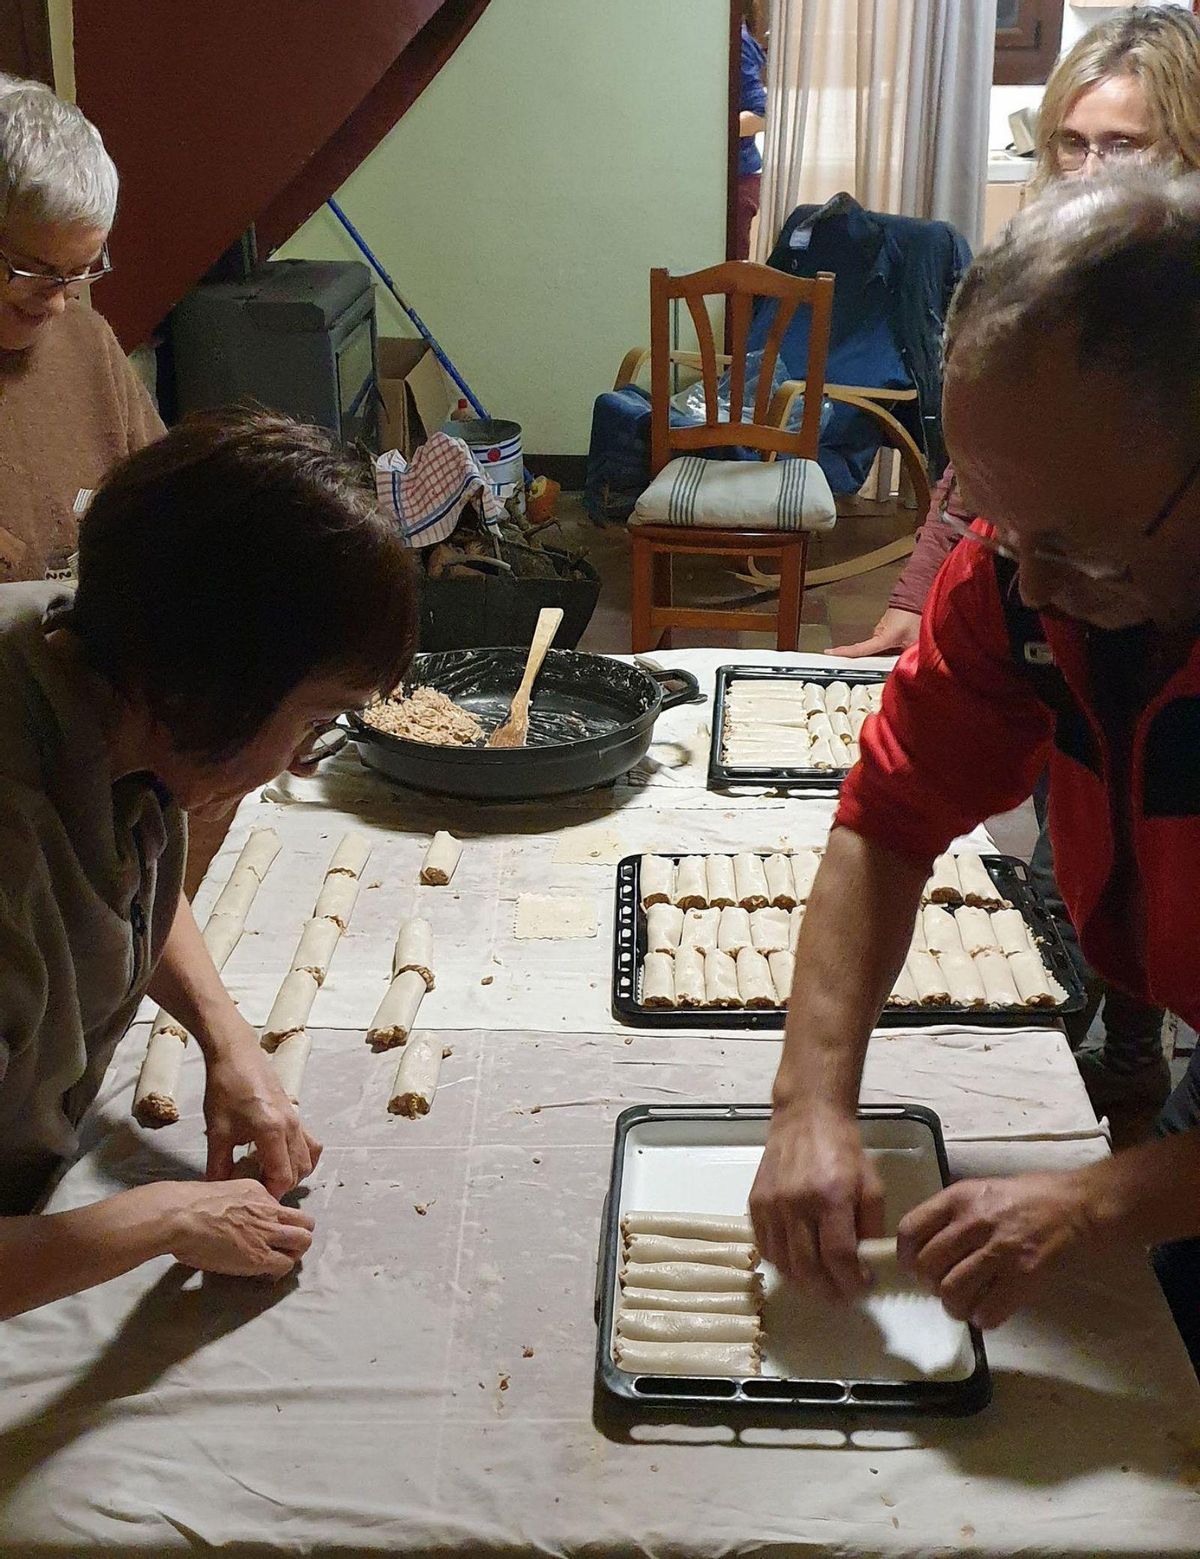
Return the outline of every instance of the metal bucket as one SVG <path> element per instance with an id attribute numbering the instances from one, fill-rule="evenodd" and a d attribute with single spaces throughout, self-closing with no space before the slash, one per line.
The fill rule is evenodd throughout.
<path id="1" fill-rule="evenodd" d="M 497 419 L 449 421 L 444 427 L 444 431 L 465 441 L 475 456 L 486 479 L 502 504 L 516 494 L 520 514 L 525 513 L 525 496 L 521 426 L 515 422 Z"/>

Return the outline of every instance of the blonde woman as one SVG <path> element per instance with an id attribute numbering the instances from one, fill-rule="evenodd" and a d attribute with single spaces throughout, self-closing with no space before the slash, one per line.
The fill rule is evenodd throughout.
<path id="1" fill-rule="evenodd" d="M 1200 19 L 1177 8 L 1132 7 L 1093 29 L 1058 63 L 1047 85 L 1038 118 L 1036 171 L 1028 187 L 1033 195 L 1055 180 L 1092 175 L 1103 166 L 1128 158 L 1151 159 L 1181 171 L 1200 170 Z M 952 472 L 947 470 L 933 497 L 930 513 L 918 536 L 914 551 L 890 598 L 888 608 L 867 640 L 832 650 L 833 655 L 852 656 L 896 654 L 916 641 L 923 604 L 942 561 L 955 544 L 956 532 L 936 522 L 943 502 L 953 515 Z"/>

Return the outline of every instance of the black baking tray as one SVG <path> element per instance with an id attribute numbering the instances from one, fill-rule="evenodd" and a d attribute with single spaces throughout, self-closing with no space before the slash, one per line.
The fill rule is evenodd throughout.
<path id="1" fill-rule="evenodd" d="M 622 1190 L 630 1132 L 656 1128 L 685 1132 L 692 1125 L 709 1133 L 727 1123 L 730 1135 L 764 1134 L 772 1113 L 769 1105 L 639 1105 L 624 1110 L 617 1119 L 609 1190 L 602 1213 L 594 1310 L 597 1329 L 596 1377 L 602 1389 L 625 1406 L 735 1410 L 783 1417 L 801 1410 L 964 1417 L 982 1410 L 991 1401 L 991 1377 L 980 1330 L 969 1325 L 970 1371 L 958 1379 L 919 1378 L 912 1380 L 849 1378 L 794 1379 L 781 1376 L 720 1377 L 638 1374 L 619 1369 L 612 1357 L 611 1347 L 621 1256 Z M 942 1186 L 950 1179 L 940 1118 L 931 1110 L 918 1104 L 862 1104 L 857 1112 L 865 1134 L 884 1132 L 894 1123 L 898 1133 L 916 1127 L 929 1132 Z"/>
<path id="2" fill-rule="evenodd" d="M 1053 1007 L 977 1008 L 954 1005 L 884 1007 L 878 1021 L 878 1027 L 947 1023 L 1009 1027 L 1039 1026 L 1083 1009 L 1086 993 L 1051 915 L 1030 882 L 1026 865 L 1015 857 L 998 854 L 981 854 L 981 859 L 1003 897 L 1021 912 L 1039 941 L 1042 958 L 1066 994 L 1066 1000 Z M 786 1008 L 748 1009 L 703 1007 L 646 1009 L 637 1000 L 637 978 L 646 949 L 646 917 L 640 902 L 640 856 L 630 856 L 619 861 L 616 878 L 612 980 L 612 1013 L 620 1021 L 643 1028 L 781 1031 L 786 1019 Z M 666 857 L 678 862 L 681 855 Z"/>
<path id="3" fill-rule="evenodd" d="M 850 686 L 883 684 L 889 673 L 885 671 L 812 670 L 795 667 L 739 665 L 723 665 L 717 669 L 707 787 L 714 790 L 735 789 L 748 786 L 760 786 L 793 791 L 826 791 L 839 788 L 849 771 L 848 767 L 827 770 L 783 766 L 729 767 L 722 759 L 722 746 L 726 693 L 730 683 L 747 680 L 760 681 L 774 680 L 800 683 L 811 682 L 826 686 L 839 680 Z"/>

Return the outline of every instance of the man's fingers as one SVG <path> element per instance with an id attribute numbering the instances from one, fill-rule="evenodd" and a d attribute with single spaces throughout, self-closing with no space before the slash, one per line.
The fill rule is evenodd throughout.
<path id="1" fill-rule="evenodd" d="M 750 1207 L 752 1222 L 762 1255 L 788 1279 L 799 1279 L 789 1249 L 789 1218 L 777 1199 L 762 1201 L 752 1197 Z"/>
<path id="2" fill-rule="evenodd" d="M 819 1257 L 823 1272 L 838 1297 L 849 1300 L 861 1295 L 867 1287 L 857 1253 L 856 1208 L 850 1203 L 825 1212 L 818 1223 L 817 1232 Z"/>
<path id="3" fill-rule="evenodd" d="M 774 1207 L 757 1206 L 751 1203 L 752 1225 L 762 1256 L 786 1275 L 788 1263 L 785 1225 Z"/>
<path id="4" fill-rule="evenodd" d="M 948 1275 L 980 1246 L 984 1237 L 970 1222 L 955 1219 L 941 1229 L 915 1251 L 910 1268 L 933 1289 L 937 1288 Z"/>
<path id="5" fill-rule="evenodd" d="M 958 1205 L 954 1194 L 955 1188 L 938 1193 L 904 1215 L 897 1228 L 897 1251 L 901 1266 L 913 1271 L 919 1253 L 932 1238 L 952 1222 Z"/>
<path id="6" fill-rule="evenodd" d="M 314 1138 L 305 1130 L 304 1135 L 308 1148 L 310 1160 L 310 1171 L 315 1170 L 320 1160 L 323 1149 L 322 1144 Z"/>
<path id="7" fill-rule="evenodd" d="M 881 1238 L 886 1234 L 884 1190 L 882 1180 L 868 1159 L 865 1163 L 859 1206 L 858 1232 L 860 1238 Z"/>
<path id="8" fill-rule="evenodd" d="M 978 1300 L 970 1317 L 971 1323 L 981 1330 L 989 1330 L 1003 1323 L 1015 1312 L 1021 1302 L 1020 1297 L 1010 1284 L 995 1280 Z"/>
<path id="9" fill-rule="evenodd" d="M 840 1297 L 839 1291 L 830 1280 L 821 1259 L 818 1228 L 809 1217 L 797 1220 L 789 1229 L 791 1258 L 797 1270 L 797 1281 L 806 1289 L 817 1294 L 827 1303 L 837 1303 Z"/>
<path id="10" fill-rule="evenodd" d="M 969 1319 L 983 1299 L 995 1275 L 995 1258 L 985 1247 L 974 1251 L 955 1266 L 940 1283 L 937 1292 L 946 1311 L 956 1320 L 965 1321 Z"/>
<path id="11" fill-rule="evenodd" d="M 779 1270 L 784 1279 L 799 1286 L 817 1291 L 827 1298 L 833 1297 L 833 1292 L 821 1269 L 817 1253 L 815 1233 L 809 1213 L 796 1206 L 787 1206 L 777 1199 L 759 1203 L 751 1198 L 752 1223 L 762 1256 Z"/>

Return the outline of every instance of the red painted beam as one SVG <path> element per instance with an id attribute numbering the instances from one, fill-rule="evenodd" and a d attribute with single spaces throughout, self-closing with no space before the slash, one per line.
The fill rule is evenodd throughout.
<path id="1" fill-rule="evenodd" d="M 253 0 L 213 0 L 203 5 L 191 0 L 108 0 L 75 8 L 75 65 L 79 104 L 100 128 L 122 175 L 121 201 L 111 247 L 116 270 L 95 289 L 94 299 L 128 349 L 145 340 L 170 310 L 250 224 L 268 214 L 269 241 L 278 242 L 282 225 L 308 214 L 366 154 L 426 84 L 414 70 L 396 73 L 395 65 L 442 6 L 436 0 Z M 435 71 L 486 4 L 443 0 L 450 14 L 417 55 Z M 402 87 L 374 94 L 385 79 Z"/>

